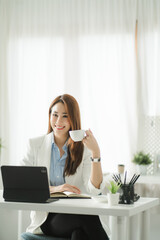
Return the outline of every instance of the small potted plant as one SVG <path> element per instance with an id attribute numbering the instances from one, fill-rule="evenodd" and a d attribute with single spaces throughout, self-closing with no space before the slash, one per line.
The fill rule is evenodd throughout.
<path id="1" fill-rule="evenodd" d="M 108 196 L 108 202 L 110 206 L 115 205 L 117 205 L 119 201 L 119 193 L 117 192 L 120 187 L 121 184 L 119 184 L 113 181 L 110 181 L 110 185 L 108 186 L 107 187 L 109 191 Z"/>
<path id="2" fill-rule="evenodd" d="M 141 172 L 139 173 L 143 175 L 146 174 L 147 170 L 147 166 L 151 164 L 152 162 L 149 152 L 148 154 L 146 154 L 142 151 L 139 152 L 134 155 L 134 157 L 132 161 L 134 163 L 138 166 L 138 171 Z"/>

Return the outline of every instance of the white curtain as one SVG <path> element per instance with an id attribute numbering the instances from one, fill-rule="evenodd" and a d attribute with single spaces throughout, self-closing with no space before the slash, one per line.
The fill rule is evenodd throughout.
<path id="1" fill-rule="evenodd" d="M 138 2 L 138 54 L 139 74 L 139 78 L 141 82 L 141 92 L 142 100 L 141 113 L 147 115 L 152 116 L 156 116 L 160 115 L 160 96 L 159 92 L 160 88 L 160 69 L 159 65 L 160 61 L 160 7 L 160 0 L 142 0 Z"/>
<path id="2" fill-rule="evenodd" d="M 5 146 L 2 152 L 2 163 L 17 164 L 23 155 L 25 143 L 28 138 L 37 136 L 46 133 L 48 121 L 48 108 L 51 101 L 58 95 L 65 93 L 72 94 L 78 101 L 80 105 L 83 129 L 91 128 L 99 143 L 101 149 L 103 172 L 117 171 L 117 164 L 122 163 L 129 167 L 131 163 L 132 156 L 137 148 L 137 89 L 135 55 L 135 28 L 137 7 L 135 0 L 21 0 L 0 0 L 0 58 L 1 114 L 0 133 Z"/>
<path id="3" fill-rule="evenodd" d="M 160 102 L 160 93 L 159 95 L 160 87 L 160 43 L 160 0 L 142 0 L 138 2 L 138 14 L 137 12 L 138 20 L 138 69 L 139 91 L 139 133 L 138 137 L 139 141 L 138 146 L 145 151 L 150 153 L 154 161 L 149 172 L 153 173 L 157 173 L 157 171 L 160 166 Z"/>

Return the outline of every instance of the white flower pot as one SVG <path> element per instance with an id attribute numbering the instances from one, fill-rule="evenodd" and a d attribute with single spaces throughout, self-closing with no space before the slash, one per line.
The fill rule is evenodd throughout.
<path id="1" fill-rule="evenodd" d="M 106 194 L 108 195 L 108 202 L 109 206 L 111 206 L 118 205 L 119 201 L 119 195 L 121 194 L 117 193 L 113 194 L 111 193 Z"/>
<path id="2" fill-rule="evenodd" d="M 147 171 L 147 169 L 148 165 L 137 165 L 138 171 L 141 175 L 146 175 Z"/>

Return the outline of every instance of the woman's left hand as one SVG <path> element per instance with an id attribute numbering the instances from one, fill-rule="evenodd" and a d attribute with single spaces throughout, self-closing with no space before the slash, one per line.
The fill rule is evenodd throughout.
<path id="1" fill-rule="evenodd" d="M 88 130 L 86 130 L 86 136 L 82 141 L 87 148 L 91 150 L 92 154 L 92 157 L 95 158 L 99 158 L 100 156 L 100 150 L 97 142 L 93 134 L 90 129 Z"/>

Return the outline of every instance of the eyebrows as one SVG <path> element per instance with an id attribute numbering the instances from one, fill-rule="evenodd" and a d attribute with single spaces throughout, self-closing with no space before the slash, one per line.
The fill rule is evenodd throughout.
<path id="1" fill-rule="evenodd" d="M 58 112 L 56 111 L 52 111 L 52 113 L 54 113 L 58 114 Z M 64 115 L 69 115 L 65 112 L 61 113 Z"/>

